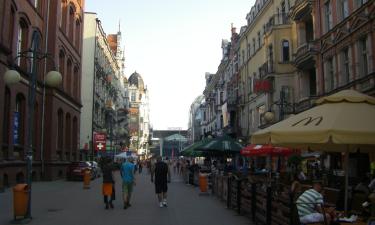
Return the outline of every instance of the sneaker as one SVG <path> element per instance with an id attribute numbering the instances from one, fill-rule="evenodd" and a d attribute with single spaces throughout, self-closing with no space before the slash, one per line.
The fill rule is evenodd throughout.
<path id="1" fill-rule="evenodd" d="M 166 200 L 162 202 L 163 206 L 166 207 L 167 207 L 167 201 Z"/>
<path id="2" fill-rule="evenodd" d="M 163 208 L 164 207 L 163 202 L 160 202 L 159 205 L 160 208 Z"/>

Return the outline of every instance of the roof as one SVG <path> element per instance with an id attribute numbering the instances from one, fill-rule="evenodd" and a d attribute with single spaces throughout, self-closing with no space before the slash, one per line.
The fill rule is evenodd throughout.
<path id="1" fill-rule="evenodd" d="M 140 74 L 135 71 L 133 74 L 132 73 L 128 80 L 130 86 L 133 85 L 134 85 L 139 89 L 144 89 L 144 82 Z"/>

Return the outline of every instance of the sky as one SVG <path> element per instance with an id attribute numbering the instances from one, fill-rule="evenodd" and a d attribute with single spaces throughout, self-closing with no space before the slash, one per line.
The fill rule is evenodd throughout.
<path id="1" fill-rule="evenodd" d="M 246 15 L 254 4 L 254 0 L 143 0 L 85 0 L 85 12 L 96 12 L 102 23 L 103 29 L 107 34 L 116 33 L 121 22 L 122 41 L 125 47 L 125 72 L 127 79 L 135 70 L 141 75 L 149 91 L 150 105 L 150 120 L 154 130 L 173 128 L 179 127 L 187 130 L 190 106 L 196 97 L 204 93 L 205 81 L 205 72 L 216 73 L 222 56 L 221 43 L 223 39 L 230 39 L 232 22 L 238 33 L 242 25 L 246 25 Z"/>

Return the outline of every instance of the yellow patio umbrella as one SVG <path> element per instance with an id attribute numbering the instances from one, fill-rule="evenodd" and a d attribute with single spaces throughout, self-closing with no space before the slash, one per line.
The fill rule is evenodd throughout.
<path id="1" fill-rule="evenodd" d="M 254 133 L 251 138 L 251 144 L 271 144 L 277 146 L 285 146 L 324 151 L 333 151 L 346 152 L 359 150 L 364 151 L 375 150 L 375 98 L 358 92 L 353 90 L 345 90 L 329 96 L 323 97 L 316 101 L 317 106 L 286 119 L 267 128 Z M 345 180 L 346 186 L 346 195 L 347 197 L 348 175 L 347 171 Z M 348 164 L 348 154 L 346 154 L 346 167 Z M 345 209 L 347 209 L 347 198 L 345 198 Z"/>

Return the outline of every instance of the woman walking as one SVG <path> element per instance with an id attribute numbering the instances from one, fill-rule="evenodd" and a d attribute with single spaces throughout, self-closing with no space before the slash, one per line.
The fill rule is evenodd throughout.
<path id="1" fill-rule="evenodd" d="M 114 186 L 115 183 L 113 175 L 113 171 L 114 169 L 110 158 L 105 158 L 104 161 L 102 172 L 103 172 L 103 181 L 102 192 L 104 197 L 105 209 L 109 209 L 109 206 L 112 210 L 114 208 L 113 201 L 114 199 L 115 201 L 115 190 Z"/>

